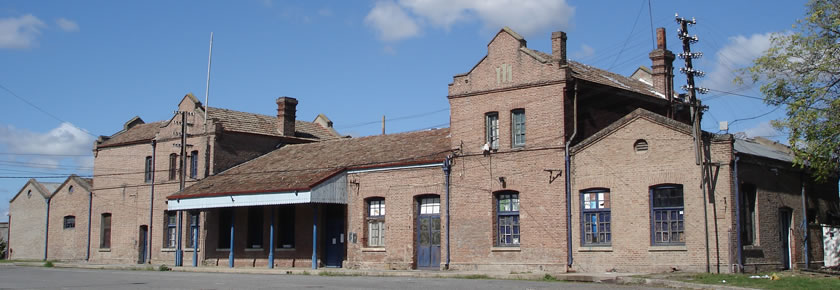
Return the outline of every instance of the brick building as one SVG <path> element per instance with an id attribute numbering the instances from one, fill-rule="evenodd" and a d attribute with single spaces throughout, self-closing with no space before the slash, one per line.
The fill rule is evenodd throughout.
<path id="1" fill-rule="evenodd" d="M 195 229 L 197 219 L 202 225 L 206 217 L 192 212 L 181 215 L 166 211 L 166 197 L 178 191 L 183 180 L 185 186 L 254 158 L 283 145 L 321 141 L 340 137 L 325 116 L 320 115 L 312 122 L 296 120 L 297 99 L 284 97 L 277 99 L 278 115 L 274 117 L 211 107 L 205 108 L 193 95 L 188 94 L 178 104 L 177 111 L 170 120 L 148 123 L 137 117 L 126 122 L 122 130 L 109 137 L 101 137 L 94 146 L 94 186 L 91 229 L 92 235 L 90 261 L 109 263 L 134 263 L 157 262 L 173 264 L 179 244 L 186 252 L 192 249 L 191 229 Z M 193 254 L 183 254 L 185 263 L 190 264 Z M 186 134 L 186 144 L 182 150 L 181 134 Z"/>
<path id="2" fill-rule="evenodd" d="M 61 184 L 50 182 L 40 182 L 31 178 L 9 202 L 9 241 L 7 245 L 9 259 L 40 260 L 46 259 L 47 243 L 47 220 L 49 209 L 49 200 L 55 191 Z"/>
<path id="3" fill-rule="evenodd" d="M 72 175 L 59 185 L 50 199 L 48 247 L 46 256 L 48 260 L 76 261 L 87 260 L 89 255 L 90 231 L 89 223 L 91 219 L 93 180 Z"/>

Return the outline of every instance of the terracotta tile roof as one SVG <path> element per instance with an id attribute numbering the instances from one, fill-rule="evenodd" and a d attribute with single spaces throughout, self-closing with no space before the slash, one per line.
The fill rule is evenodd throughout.
<path id="1" fill-rule="evenodd" d="M 218 174 L 207 178 L 167 198 L 171 199 L 267 192 L 279 192 L 309 189 L 326 179 L 347 169 L 355 169 L 388 166 L 430 163 L 442 161 L 450 150 L 449 128 L 395 134 L 343 139 L 294 145 L 288 145 Z"/>
<path id="2" fill-rule="evenodd" d="M 148 141 L 153 139 L 159 131 L 161 126 L 164 123 L 161 121 L 136 125 L 128 129 L 116 133 L 109 138 L 97 144 L 97 147 L 105 147 L 142 141 Z"/>
<path id="3" fill-rule="evenodd" d="M 281 136 L 277 129 L 278 122 L 277 117 L 252 113 L 243 112 L 213 107 L 209 107 L 208 112 L 208 118 L 218 119 L 222 123 L 222 127 L 227 131 L 239 132 L 256 134 L 274 136 Z M 330 130 L 312 122 L 296 120 L 296 130 L 295 137 L 310 139 L 330 139 L 342 137 Z"/>

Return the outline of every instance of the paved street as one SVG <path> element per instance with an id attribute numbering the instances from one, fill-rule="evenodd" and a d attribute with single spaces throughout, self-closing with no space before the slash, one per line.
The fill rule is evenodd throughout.
<path id="1" fill-rule="evenodd" d="M 96 270 L 64 268 L 23 267 L 7 265 L 0 265 L 0 289 L 135 289 L 144 288 L 167 289 L 341 289 L 561 289 L 603 289 L 612 288 L 635 289 L 656 289 L 621 285 L 586 283 L 548 282 L 501 280 L 385 277 L 371 277 L 351 276 L 347 277 L 292 275 L 274 275 L 168 272 L 104 270 Z"/>

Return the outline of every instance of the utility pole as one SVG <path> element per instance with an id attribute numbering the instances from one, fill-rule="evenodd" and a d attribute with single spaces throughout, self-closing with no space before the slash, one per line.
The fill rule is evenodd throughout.
<path id="1" fill-rule="evenodd" d="M 708 214 L 707 203 L 708 203 L 706 187 L 707 183 L 707 164 L 703 150 L 702 133 L 700 127 L 700 122 L 702 117 L 702 113 L 707 107 L 702 106 L 697 98 L 697 93 L 705 94 L 709 90 L 704 88 L 696 88 L 694 77 L 703 77 L 706 73 L 693 69 L 692 60 L 702 57 L 702 53 L 698 52 L 691 52 L 690 44 L 698 42 L 699 38 L 695 35 L 693 36 L 688 33 L 688 25 L 695 25 L 697 21 L 693 18 L 689 20 L 680 17 L 677 13 L 674 18 L 680 26 L 678 32 L 678 36 L 683 44 L 683 51 L 678 56 L 685 61 L 685 66 L 680 68 L 680 72 L 686 75 L 687 84 L 681 88 L 688 92 L 692 127 L 692 133 L 694 141 L 695 160 L 696 164 L 700 166 L 700 175 L 701 179 L 700 188 L 703 194 L 704 225 L 706 258 L 706 272 L 710 273 L 710 255 Z"/>
<path id="2" fill-rule="evenodd" d="M 180 146 L 180 170 L 179 175 L 180 179 L 179 186 L 179 191 L 183 191 L 185 186 L 186 170 L 186 158 L 187 136 L 187 112 L 181 111 L 179 112 L 181 119 Z M 177 226 L 177 237 L 176 260 L 175 262 L 176 266 L 183 266 L 182 234 L 183 228 L 183 211 L 178 211 L 177 217 L 178 221 Z"/>

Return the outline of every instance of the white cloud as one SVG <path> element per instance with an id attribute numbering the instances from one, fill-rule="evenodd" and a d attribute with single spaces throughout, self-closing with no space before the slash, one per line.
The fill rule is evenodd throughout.
<path id="1" fill-rule="evenodd" d="M 383 21 L 373 27 L 379 30 L 381 35 L 385 35 L 384 28 L 396 29 L 402 27 L 411 27 L 403 30 L 412 32 L 399 34 L 403 37 L 394 37 L 389 40 L 398 40 L 418 35 L 421 25 L 429 25 L 433 27 L 448 30 L 457 23 L 477 20 L 481 22 L 485 29 L 495 30 L 507 26 L 524 35 L 529 35 L 547 29 L 555 29 L 568 27 L 574 12 L 574 8 L 568 5 L 565 0 L 538 0 L 528 1 L 506 0 L 401 0 L 397 3 L 389 0 L 377 3 L 368 15 L 366 22 L 375 13 L 387 13 L 388 17 L 380 16 Z"/>
<path id="2" fill-rule="evenodd" d="M 581 49 L 574 53 L 573 58 L 578 60 L 581 59 L 590 57 L 594 55 L 595 54 L 595 50 L 591 46 L 584 44 L 582 44 L 580 48 Z"/>
<path id="3" fill-rule="evenodd" d="M 0 48 L 11 48 L 22 49 L 37 46 L 37 37 L 41 34 L 41 29 L 46 27 L 45 23 L 36 17 L 30 14 L 27 14 L 19 17 L 1 18 L 0 21 Z"/>
<path id="4" fill-rule="evenodd" d="M 746 129 L 743 132 L 749 137 L 766 137 L 764 138 L 772 137 L 776 137 L 781 133 L 775 129 L 769 121 L 765 121 L 758 124 L 754 127 Z"/>
<path id="5" fill-rule="evenodd" d="M 57 127 L 45 133 L 34 132 L 23 129 L 18 129 L 9 125 L 0 125 L 0 146 L 4 146 L 6 151 L 10 153 L 21 154 L 23 158 L 28 154 L 37 156 L 38 157 L 28 158 L 28 162 L 37 163 L 39 167 L 55 168 L 58 167 L 61 161 L 68 158 L 72 160 L 79 166 L 92 167 L 88 157 L 77 157 L 71 158 L 63 155 L 90 155 L 92 160 L 92 155 L 91 150 L 93 145 L 94 137 L 69 123 L 62 123 Z"/>
<path id="6" fill-rule="evenodd" d="M 736 70 L 746 67 L 752 64 L 753 60 L 762 55 L 770 47 L 770 39 L 773 33 L 767 33 L 763 34 L 754 34 L 748 37 L 741 35 L 730 37 L 728 43 L 715 54 L 716 58 L 712 69 L 708 71 L 705 79 L 701 82 L 700 86 L 714 89 L 727 91 L 737 89 L 733 81 L 737 74 Z"/>
<path id="7" fill-rule="evenodd" d="M 395 41 L 415 36 L 419 34 L 420 30 L 418 24 L 398 5 L 391 0 L 377 2 L 373 8 L 364 19 L 365 24 L 371 26 L 378 31 L 379 37 L 384 41 Z"/>
<path id="8" fill-rule="evenodd" d="M 77 23 L 71 20 L 64 18 L 59 18 L 55 20 L 58 27 L 67 32 L 75 32 L 79 31 L 79 27 Z"/>

